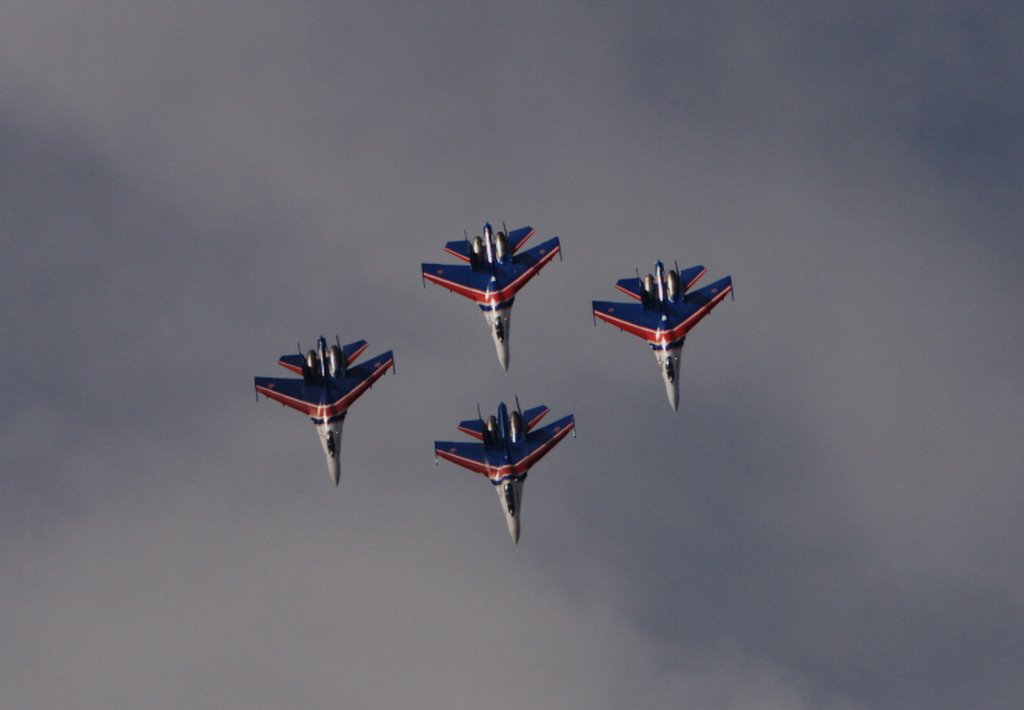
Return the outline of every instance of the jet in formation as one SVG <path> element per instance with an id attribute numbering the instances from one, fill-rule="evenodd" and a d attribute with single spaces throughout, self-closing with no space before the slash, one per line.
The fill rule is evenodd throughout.
<path id="1" fill-rule="evenodd" d="M 301 379 L 289 378 L 255 377 L 257 397 L 261 394 L 310 417 L 316 429 L 326 457 L 330 476 L 337 486 L 340 480 L 340 455 L 342 428 L 348 408 L 394 364 L 393 354 L 390 350 L 358 365 L 352 365 L 367 347 L 367 341 L 361 340 L 342 346 L 336 337 L 336 344 L 328 346 L 326 339 L 321 335 L 315 348 L 302 355 L 300 346 L 298 354 L 282 356 L 277 363 L 302 377 Z"/>
<path id="2" fill-rule="evenodd" d="M 499 405 L 496 416 L 492 415 L 485 421 L 478 411 L 478 419 L 462 421 L 457 428 L 481 442 L 435 442 L 435 459 L 442 458 L 488 478 L 498 494 L 509 532 L 514 542 L 518 543 L 520 532 L 520 516 L 523 488 L 529 468 L 545 455 L 572 430 L 574 435 L 574 416 L 570 414 L 539 429 L 534 428 L 548 412 L 548 407 L 541 405 L 522 412 L 517 397 L 515 410 L 510 413 L 504 402 Z"/>
<path id="3" fill-rule="evenodd" d="M 679 389 L 678 385 L 680 353 L 688 332 L 733 290 L 731 277 L 727 276 L 709 285 L 694 291 L 689 291 L 707 270 L 699 265 L 680 270 L 676 268 L 666 270 L 662 262 L 657 261 L 653 275 L 618 280 L 616 288 L 640 303 L 593 302 L 593 316 L 647 341 L 654 352 L 664 380 L 668 397 L 673 410 L 678 410 Z"/>
<path id="4" fill-rule="evenodd" d="M 507 372 L 509 359 L 510 312 L 517 292 L 560 252 L 559 237 L 554 237 L 533 248 L 520 252 L 521 247 L 533 236 L 535 230 L 528 226 L 513 230 L 495 231 L 489 223 L 484 225 L 481 236 L 448 242 L 444 250 L 467 264 L 446 264 L 422 263 L 422 277 L 476 302 L 484 314 L 493 339 L 501 366 Z"/>

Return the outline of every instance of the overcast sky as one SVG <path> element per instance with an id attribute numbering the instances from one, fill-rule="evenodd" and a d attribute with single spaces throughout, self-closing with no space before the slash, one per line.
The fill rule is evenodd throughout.
<path id="1" fill-rule="evenodd" d="M 5 350 L 0 419 L 0 708 L 70 708 L 1012 708 L 1024 704 L 1024 486 L 1024 318 L 1024 44 L 1024 13 L 1009 3 L 845 3 L 731 4 L 534 2 L 493 7 L 483 3 L 149 2 L 7 0 L 0 13 L 0 331 Z M 736 293 L 690 334 L 683 352 L 679 414 L 673 414 L 647 346 L 590 318 L 590 299 L 615 299 L 614 281 L 661 260 L 707 265 L 709 281 L 731 273 Z M 278 374 L 277 356 L 333 335 L 370 341 L 368 355 L 394 348 L 397 368 L 354 405 L 345 425 L 341 487 L 332 486 L 312 427 L 294 412 L 254 398 L 252 376 Z M 535 226 L 538 240 L 560 235 L 564 252 L 516 298 L 509 371 L 503 374 L 477 307 L 419 279 L 419 262 L 447 260 L 442 244 L 487 222 Z M 514 397 L 576 416 L 577 430 L 532 470 L 524 493 L 522 541 L 513 546 L 490 485 L 462 469 L 432 461 L 433 440 L 457 438 L 456 422 Z"/>

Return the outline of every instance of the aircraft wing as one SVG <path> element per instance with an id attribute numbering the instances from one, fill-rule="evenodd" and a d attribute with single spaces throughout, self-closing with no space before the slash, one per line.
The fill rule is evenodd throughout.
<path id="1" fill-rule="evenodd" d="M 528 272 L 528 278 L 532 278 L 540 269 L 554 258 L 560 251 L 560 242 L 558 237 L 554 237 L 543 243 L 514 256 L 514 263 L 518 277 Z"/>
<path id="2" fill-rule="evenodd" d="M 684 334 L 700 321 L 732 291 L 732 284 L 731 277 L 727 276 L 707 286 L 687 294 L 681 304 L 674 304 L 672 310 L 675 314 L 680 323 L 672 327 L 674 332 L 682 328 Z"/>
<path id="3" fill-rule="evenodd" d="M 317 421 L 329 421 L 343 416 L 349 406 L 393 365 L 393 352 L 389 351 L 374 359 L 348 369 L 343 378 L 329 385 L 307 385 L 300 379 L 260 377 L 255 377 L 255 388 L 258 393 L 304 414 Z"/>
<path id="4" fill-rule="evenodd" d="M 485 271 L 475 271 L 471 266 L 456 264 L 433 264 L 423 263 L 421 267 L 422 277 L 426 280 L 441 286 L 472 300 L 478 303 L 488 303 L 488 294 L 487 288 L 492 275 Z"/>
<path id="5" fill-rule="evenodd" d="M 557 236 L 539 245 L 516 255 L 504 264 L 496 266 L 498 279 L 494 282 L 490 273 L 484 270 L 476 271 L 471 266 L 456 264 L 421 264 L 423 278 L 483 305 L 495 306 L 510 301 L 523 286 L 560 252 L 560 244 Z"/>
<path id="6" fill-rule="evenodd" d="M 526 226 L 514 230 L 510 230 L 507 235 L 508 242 L 513 253 L 517 252 L 536 232 L 531 226 Z"/>
<path id="7" fill-rule="evenodd" d="M 435 442 L 435 456 L 444 459 L 469 470 L 494 480 L 509 476 L 518 476 L 527 472 L 531 466 L 548 453 L 557 443 L 574 429 L 574 415 L 569 415 L 555 422 L 528 434 L 524 448 L 516 461 L 510 463 L 488 461 L 488 452 L 482 443 L 470 442 L 455 442 L 439 441 Z M 498 452 L 493 452 L 496 458 L 502 455 Z"/>
<path id="8" fill-rule="evenodd" d="M 640 304 L 593 301 L 594 316 L 652 344 L 665 346 L 678 342 L 726 296 L 732 291 L 731 277 L 726 277 L 688 294 L 679 302 L 667 304 L 664 318 L 659 309 L 645 309 Z"/>
<path id="9" fill-rule="evenodd" d="M 474 472 L 489 477 L 500 467 L 488 464 L 487 460 L 486 451 L 483 444 L 472 442 L 457 442 L 435 441 L 435 456 L 446 460 Z"/>
<path id="10" fill-rule="evenodd" d="M 258 393 L 313 418 L 325 418 L 324 411 L 325 388 L 320 385 L 305 385 L 302 379 L 262 377 L 255 377 L 255 388 Z"/>
<path id="11" fill-rule="evenodd" d="M 497 285 L 481 302 L 494 306 L 508 302 L 547 264 L 560 252 L 560 244 L 557 236 L 539 245 L 514 256 L 511 261 L 497 267 L 499 278 Z"/>
<path id="12" fill-rule="evenodd" d="M 574 416 L 570 414 L 552 423 L 531 432 L 527 436 L 525 453 L 516 461 L 512 464 L 510 473 L 516 475 L 524 473 L 534 464 L 542 458 L 560 441 L 574 429 Z"/>
<path id="13" fill-rule="evenodd" d="M 593 301 L 593 313 L 595 317 L 619 328 L 624 331 L 641 338 L 651 343 L 658 343 L 658 326 L 665 327 L 659 311 L 645 309 L 640 303 L 623 303 L 604 301 Z"/>
<path id="14" fill-rule="evenodd" d="M 390 350 L 355 366 L 351 366 L 345 371 L 343 379 L 348 392 L 343 397 L 346 407 L 356 400 L 394 365 L 393 351 Z M 365 349 L 365 344 L 361 347 Z"/>

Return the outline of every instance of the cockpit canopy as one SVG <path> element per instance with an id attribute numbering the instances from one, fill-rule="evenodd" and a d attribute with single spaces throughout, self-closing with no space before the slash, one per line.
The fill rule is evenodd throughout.
<path id="1" fill-rule="evenodd" d="M 503 489 L 505 502 L 509 515 L 516 516 L 516 501 L 515 488 L 513 482 L 505 482 Z"/>

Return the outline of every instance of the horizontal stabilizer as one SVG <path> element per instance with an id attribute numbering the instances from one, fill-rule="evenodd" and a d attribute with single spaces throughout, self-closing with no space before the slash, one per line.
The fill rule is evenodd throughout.
<path id="1" fill-rule="evenodd" d="M 446 252 L 454 256 L 467 263 L 470 263 L 471 259 L 470 254 L 470 244 L 468 240 L 462 240 L 450 241 L 446 243 L 445 248 Z"/>
<path id="2" fill-rule="evenodd" d="M 484 424 L 478 417 L 477 419 L 465 420 L 459 423 L 458 427 L 459 431 L 482 441 L 484 437 Z"/>
<path id="3" fill-rule="evenodd" d="M 528 431 L 532 430 L 544 417 L 550 410 L 546 405 L 540 405 L 539 406 L 528 409 L 523 412 L 523 417 Z"/>
<path id="4" fill-rule="evenodd" d="M 706 268 L 702 265 L 697 265 L 679 270 L 679 278 L 680 284 L 684 293 L 694 286 L 694 285 L 706 272 Z"/>
<path id="5" fill-rule="evenodd" d="M 342 351 L 342 356 L 345 361 L 346 367 L 351 366 L 354 361 L 364 352 L 368 344 L 366 340 L 360 340 L 343 346 Z"/>
<path id="6" fill-rule="evenodd" d="M 642 300 L 641 287 L 641 279 L 637 277 L 619 279 L 616 283 L 616 288 L 623 293 L 638 301 Z"/>
<path id="7" fill-rule="evenodd" d="M 345 362 L 346 367 L 352 364 L 367 347 L 367 341 L 363 340 L 359 340 L 342 347 L 342 356 Z M 279 357 L 278 364 L 299 375 L 303 374 L 304 355 L 300 354 L 290 354 Z"/>
<path id="8" fill-rule="evenodd" d="M 508 243 L 511 245 L 513 253 L 518 252 L 526 242 L 535 234 L 535 230 L 530 225 L 516 229 L 510 230 L 507 235 Z"/>

